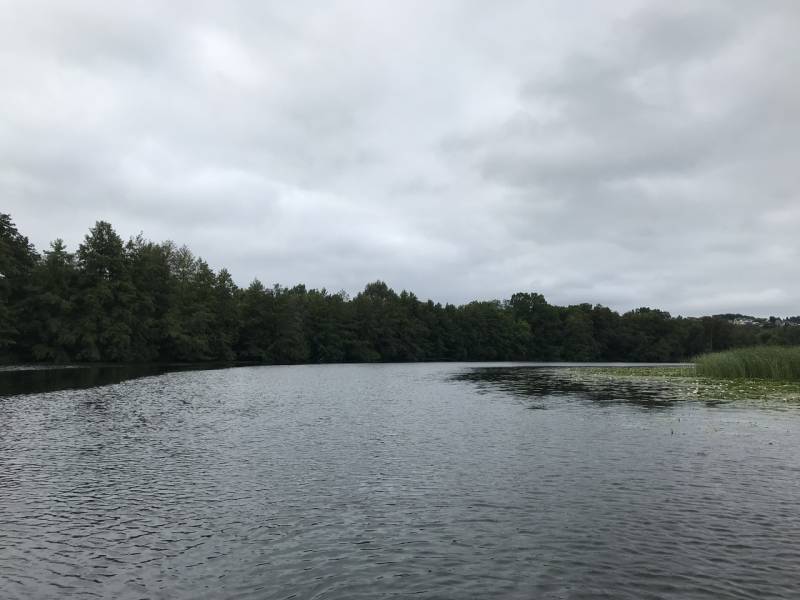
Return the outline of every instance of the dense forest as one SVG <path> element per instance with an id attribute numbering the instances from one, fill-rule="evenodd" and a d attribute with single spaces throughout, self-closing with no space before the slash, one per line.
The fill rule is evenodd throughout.
<path id="1" fill-rule="evenodd" d="M 0 359 L 4 362 L 168 362 L 239 361 L 271 363 L 468 360 L 602 361 L 678 361 L 706 351 L 758 344 L 800 344 L 800 327 L 788 322 L 782 326 L 736 325 L 727 315 L 697 318 L 672 317 L 662 310 L 641 308 L 622 314 L 600 305 L 553 306 L 539 293 L 518 293 L 503 301 L 476 301 L 460 306 L 421 301 L 411 292 L 396 293 L 380 280 L 369 284 L 354 297 L 305 287 L 266 287 L 257 279 L 245 288 L 238 288 L 226 268 L 215 273 L 205 261 L 171 242 L 154 243 L 139 236 L 124 242 L 108 222 L 97 222 L 74 253 L 69 252 L 62 240 L 55 240 L 47 250 L 39 254 L 6 214 L 0 214 Z"/>

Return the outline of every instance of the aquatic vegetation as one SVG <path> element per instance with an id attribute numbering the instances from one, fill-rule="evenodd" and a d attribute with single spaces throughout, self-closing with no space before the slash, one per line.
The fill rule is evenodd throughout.
<path id="1" fill-rule="evenodd" d="M 732 379 L 761 379 L 781 381 L 800 381 L 800 347 L 763 346 L 742 348 L 727 351 L 707 354 L 698 357 L 695 362 L 697 375 L 705 377 Z"/>
<path id="2" fill-rule="evenodd" d="M 598 367 L 592 367 L 580 368 L 580 372 L 597 375 L 605 375 L 619 377 L 691 377 L 695 376 L 695 366 L 692 364 L 683 364 L 679 365 L 642 366 Z"/>
<path id="3" fill-rule="evenodd" d="M 593 390 L 606 389 L 610 391 L 625 389 L 625 394 L 648 398 L 651 403 L 669 403 L 678 401 L 695 400 L 713 404 L 729 402 L 785 403 L 800 404 L 800 381 L 758 378 L 733 378 L 711 377 L 701 374 L 700 369 L 692 365 L 643 367 L 600 367 L 564 369 L 559 376 Z"/>

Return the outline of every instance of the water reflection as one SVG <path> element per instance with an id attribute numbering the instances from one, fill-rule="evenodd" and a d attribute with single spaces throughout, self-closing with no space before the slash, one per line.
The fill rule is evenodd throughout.
<path id="1" fill-rule="evenodd" d="M 626 403 L 648 408 L 666 408 L 678 402 L 696 399 L 697 385 L 693 380 L 681 381 L 664 378 L 616 378 L 598 376 L 577 368 L 508 367 L 504 368 L 476 368 L 458 375 L 457 379 L 472 382 L 482 391 L 501 391 L 531 402 L 529 408 L 536 409 L 546 408 L 547 401 L 556 398 L 570 397 L 602 404 Z M 708 399 L 708 403 L 715 404 L 720 400 Z"/>
<path id="2" fill-rule="evenodd" d="M 174 371 L 223 368 L 230 365 L 218 364 L 186 365 L 127 364 L 125 365 L 81 365 L 47 366 L 32 365 L 4 367 L 0 367 L 0 397 L 24 394 L 42 393 L 70 389 L 81 389 L 113 384 L 130 379 L 156 375 Z"/>

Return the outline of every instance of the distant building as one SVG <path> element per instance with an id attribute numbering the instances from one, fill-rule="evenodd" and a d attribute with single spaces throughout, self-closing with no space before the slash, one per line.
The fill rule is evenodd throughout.
<path id="1" fill-rule="evenodd" d="M 737 318 L 732 321 L 732 323 L 737 326 L 760 326 L 763 324 L 759 321 L 754 319 L 748 318 Z"/>
<path id="2" fill-rule="evenodd" d="M 800 326 L 800 321 L 795 317 L 788 318 L 786 319 L 774 317 L 765 318 L 745 317 L 737 317 L 728 320 L 735 326 L 773 327 L 779 327 Z"/>

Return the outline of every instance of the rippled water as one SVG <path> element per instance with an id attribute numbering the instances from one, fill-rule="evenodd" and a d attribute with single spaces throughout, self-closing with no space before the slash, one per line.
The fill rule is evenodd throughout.
<path id="1" fill-rule="evenodd" d="M 707 403 L 669 396 L 669 390 L 603 387 L 602 391 L 573 383 L 551 370 L 442 364 L 261 367 L 170 373 L 99 387 L 0 398 L 0 598 L 347 598 L 416 597 L 435 598 L 798 598 L 800 587 L 800 407 L 771 408 Z"/>

